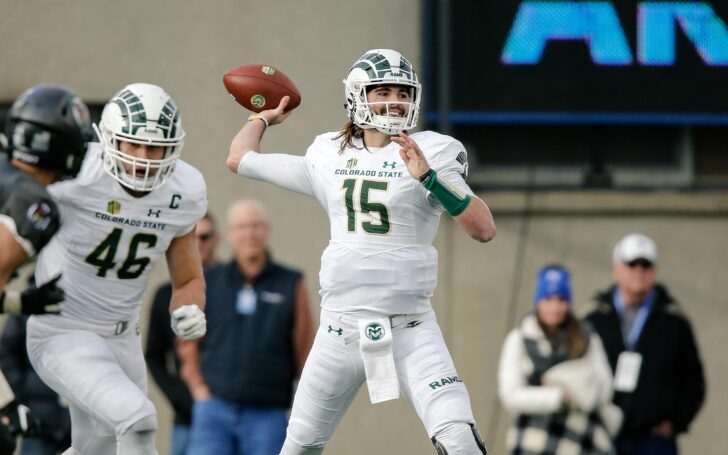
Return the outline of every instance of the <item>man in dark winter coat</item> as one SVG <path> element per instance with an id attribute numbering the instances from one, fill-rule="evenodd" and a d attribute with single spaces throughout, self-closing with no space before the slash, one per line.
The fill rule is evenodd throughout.
<path id="1" fill-rule="evenodd" d="M 694 336 L 688 319 L 664 286 L 655 282 L 657 254 L 655 243 L 650 238 L 640 234 L 629 234 L 616 245 L 613 255 L 613 270 L 616 284 L 595 297 L 596 308 L 587 317 L 601 337 L 614 375 L 615 402 L 624 412 L 624 422 L 616 446 L 620 455 L 677 454 L 676 436 L 686 431 L 701 407 L 705 396 L 706 387 L 703 368 Z"/>

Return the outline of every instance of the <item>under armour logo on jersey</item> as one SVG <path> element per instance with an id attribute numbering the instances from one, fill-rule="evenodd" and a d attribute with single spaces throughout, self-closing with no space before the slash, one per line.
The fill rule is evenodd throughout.
<path id="1" fill-rule="evenodd" d="M 154 217 L 159 218 L 161 214 L 161 209 L 155 210 L 150 208 L 148 211 L 147 216 L 151 217 L 152 216 L 156 216 Z"/>
<path id="2" fill-rule="evenodd" d="M 392 162 L 384 161 L 382 167 L 386 169 L 388 167 L 392 169 L 394 169 L 396 166 L 396 162 Z"/>
<path id="3" fill-rule="evenodd" d="M 423 321 L 416 320 L 408 322 L 405 326 L 405 328 L 413 328 L 421 324 Z"/>
<path id="4" fill-rule="evenodd" d="M 343 334 L 343 330 L 342 328 L 334 329 L 330 324 L 328 327 L 328 333 L 334 332 L 337 333 L 338 336 L 342 336 Z"/>

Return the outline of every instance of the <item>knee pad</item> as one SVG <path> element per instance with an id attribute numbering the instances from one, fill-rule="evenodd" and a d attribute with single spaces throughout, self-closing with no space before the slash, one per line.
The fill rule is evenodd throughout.
<path id="1" fill-rule="evenodd" d="M 304 446 L 297 443 L 287 437 L 281 450 L 280 455 L 318 455 L 323 454 L 324 446 Z"/>
<path id="2" fill-rule="evenodd" d="M 476 425 L 464 422 L 453 422 L 446 425 L 431 438 L 431 440 L 437 451 L 437 455 L 486 455 L 488 451 Z"/>
<path id="3" fill-rule="evenodd" d="M 117 455 L 156 455 L 155 444 L 155 435 L 157 428 L 157 424 L 156 415 L 151 415 L 142 418 L 133 423 L 127 430 L 117 436 Z"/>

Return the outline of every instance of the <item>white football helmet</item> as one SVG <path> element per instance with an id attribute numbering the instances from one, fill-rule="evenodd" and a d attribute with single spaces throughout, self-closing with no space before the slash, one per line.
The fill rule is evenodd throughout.
<path id="1" fill-rule="evenodd" d="M 366 52 L 352 66 L 347 76 L 344 80 L 347 111 L 352 122 L 361 128 L 365 129 L 374 128 L 387 135 L 395 135 L 402 131 L 416 127 L 418 119 L 421 89 L 416 73 L 410 62 L 398 52 L 390 49 L 375 49 Z M 403 117 L 399 116 L 390 116 L 388 107 L 394 102 L 380 103 L 368 103 L 367 94 L 372 88 L 385 84 L 403 85 L 410 88 L 410 102 L 400 103 L 407 105 L 405 110 L 407 114 Z M 370 107 L 377 104 L 385 104 L 386 108 L 383 115 L 377 114 Z"/>
<path id="2" fill-rule="evenodd" d="M 158 188 L 165 184 L 174 169 L 184 142 L 185 133 L 182 126 L 180 113 L 175 102 L 162 88 L 155 85 L 143 83 L 135 83 L 124 87 L 108 102 L 103 110 L 99 127 L 94 126 L 103 146 L 102 157 L 105 171 L 124 186 L 134 191 L 147 192 Z M 163 159 L 145 159 L 133 157 L 122 152 L 119 147 L 119 141 L 166 147 Z M 126 169 L 125 164 L 130 166 L 130 173 Z"/>

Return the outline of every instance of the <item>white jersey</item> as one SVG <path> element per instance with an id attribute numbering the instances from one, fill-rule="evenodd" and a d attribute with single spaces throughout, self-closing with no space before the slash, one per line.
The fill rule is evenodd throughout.
<path id="1" fill-rule="evenodd" d="M 61 207 L 62 227 L 40 254 L 36 268 L 36 281 L 41 284 L 62 273 L 59 285 L 66 291 L 62 315 L 93 322 L 112 322 L 133 320 L 137 315 L 153 264 L 166 252 L 173 239 L 189 233 L 206 211 L 207 199 L 205 182 L 200 172 L 188 164 L 179 160 L 167 184 L 138 199 L 127 193 L 103 168 L 100 147 L 95 143 L 90 145 L 81 171 L 76 178 L 51 185 L 47 189 Z"/>
<path id="2" fill-rule="evenodd" d="M 421 184 L 410 176 L 399 154 L 400 146 L 393 142 L 382 148 L 361 148 L 361 140 L 354 144 L 360 148 L 347 148 L 339 154 L 340 139 L 335 139 L 339 131 L 318 135 L 304 157 L 286 155 L 247 153 L 238 169 L 241 175 L 268 181 L 288 189 L 316 197 L 327 212 L 330 220 L 331 240 L 321 259 L 320 282 L 323 307 L 331 311 L 344 312 L 370 311 L 387 314 L 423 313 L 431 308 L 430 300 L 437 282 L 437 252 L 432 245 L 443 209 Z M 456 188 L 464 193 L 473 194 L 464 180 L 467 170 L 467 157 L 463 145 L 451 137 L 428 131 L 411 134 L 425 155 L 431 167 Z"/>

